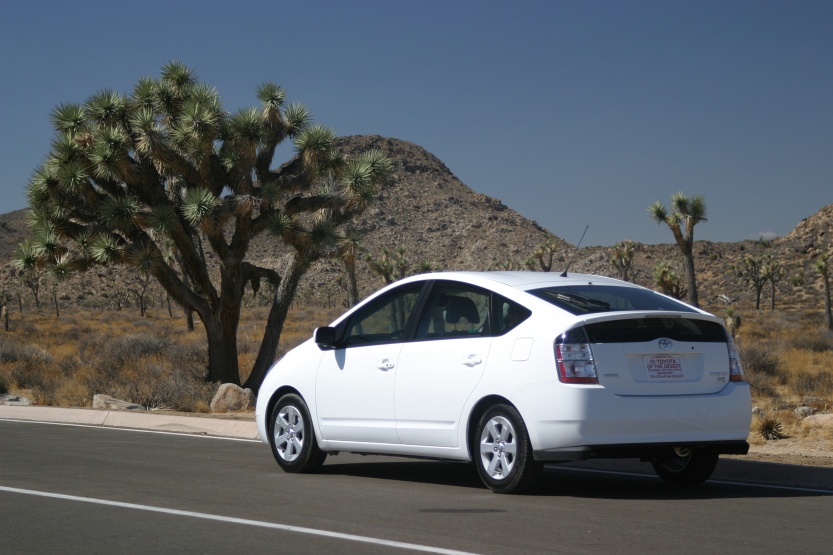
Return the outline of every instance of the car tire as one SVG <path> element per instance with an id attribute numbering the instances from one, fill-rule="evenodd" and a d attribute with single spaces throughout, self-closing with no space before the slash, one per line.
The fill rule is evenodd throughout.
<path id="1" fill-rule="evenodd" d="M 327 453 L 321 450 L 318 446 L 308 407 L 302 398 L 295 394 L 286 394 L 279 399 L 272 411 L 269 430 L 270 443 L 274 457 L 279 465 L 285 472 L 294 473 L 308 473 L 313 472 L 320 468 L 326 458 Z"/>
<path id="2" fill-rule="evenodd" d="M 479 476 L 486 486 L 496 493 L 520 493 L 527 491 L 535 485 L 542 474 L 543 464 L 534 460 L 528 433 L 522 418 L 514 406 L 499 403 L 489 408 L 480 418 L 475 431 L 473 457 Z"/>
<path id="3" fill-rule="evenodd" d="M 715 470 L 719 457 L 718 453 L 708 452 L 698 448 L 677 447 L 671 456 L 654 459 L 651 463 L 657 475 L 666 483 L 679 486 L 696 486 L 701 484 L 709 478 Z"/>

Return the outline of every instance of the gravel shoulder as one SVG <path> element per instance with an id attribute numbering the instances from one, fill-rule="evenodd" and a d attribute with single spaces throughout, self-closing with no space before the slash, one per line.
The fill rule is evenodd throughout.
<path id="1" fill-rule="evenodd" d="M 766 441 L 750 438 L 750 452 L 743 456 L 724 456 L 728 458 L 785 464 L 825 467 L 833 467 L 833 438 L 819 437 L 788 437 L 783 439 Z"/>

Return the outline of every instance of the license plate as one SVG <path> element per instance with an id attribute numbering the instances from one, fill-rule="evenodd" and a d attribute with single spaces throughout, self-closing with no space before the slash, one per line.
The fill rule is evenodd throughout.
<path id="1" fill-rule="evenodd" d="M 671 355 L 654 355 L 645 357 L 645 362 L 648 380 L 676 380 L 683 379 L 684 375 L 682 361 L 679 356 Z"/>

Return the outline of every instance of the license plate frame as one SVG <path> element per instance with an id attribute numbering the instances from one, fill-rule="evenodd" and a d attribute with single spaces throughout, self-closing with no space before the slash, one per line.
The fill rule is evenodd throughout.
<path id="1" fill-rule="evenodd" d="M 664 354 L 645 355 L 644 360 L 647 378 L 650 381 L 674 381 L 686 379 L 681 356 L 676 355 Z"/>

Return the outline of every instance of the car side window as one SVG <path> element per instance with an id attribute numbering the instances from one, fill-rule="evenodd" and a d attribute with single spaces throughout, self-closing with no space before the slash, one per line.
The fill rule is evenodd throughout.
<path id="1" fill-rule="evenodd" d="M 422 284 L 413 284 L 396 289 L 358 312 L 348 320 L 343 341 L 345 345 L 363 345 L 403 341 L 408 323 L 420 295 Z"/>
<path id="2" fill-rule="evenodd" d="M 502 335 L 510 331 L 528 318 L 531 314 L 530 310 L 510 300 L 504 298 L 498 295 L 494 295 L 495 315 L 495 326 L 494 335 Z"/>
<path id="3" fill-rule="evenodd" d="M 457 284 L 439 282 L 434 285 L 424 308 L 417 330 L 417 339 L 436 339 L 456 337 L 487 336 L 491 334 L 490 311 L 490 292 Z"/>

